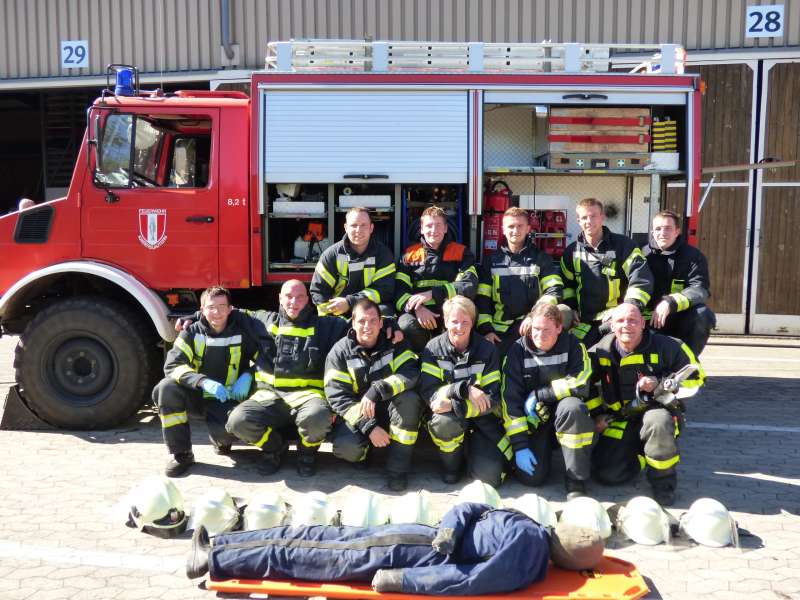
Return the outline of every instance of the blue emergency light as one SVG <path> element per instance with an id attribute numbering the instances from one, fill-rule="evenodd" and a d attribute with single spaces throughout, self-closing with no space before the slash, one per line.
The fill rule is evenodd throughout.
<path id="1" fill-rule="evenodd" d="M 134 70 L 131 68 L 120 68 L 116 70 L 116 85 L 114 90 L 114 94 L 120 96 L 135 96 L 133 81 L 134 77 Z"/>

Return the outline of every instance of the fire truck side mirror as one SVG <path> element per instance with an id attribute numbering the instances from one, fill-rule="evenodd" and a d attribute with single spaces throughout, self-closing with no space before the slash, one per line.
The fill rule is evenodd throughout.
<path id="1" fill-rule="evenodd" d="M 100 114 L 95 114 L 93 121 L 94 121 L 93 125 L 94 138 L 89 140 L 90 144 L 95 146 L 95 161 L 96 169 L 102 169 L 102 155 L 103 157 L 102 146 L 103 133 L 102 131 Z"/>

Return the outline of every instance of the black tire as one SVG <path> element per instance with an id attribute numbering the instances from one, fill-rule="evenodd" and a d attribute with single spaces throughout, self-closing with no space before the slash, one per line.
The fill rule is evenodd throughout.
<path id="1" fill-rule="evenodd" d="M 150 327 L 122 304 L 96 297 L 76 297 L 57 302 L 39 313 L 28 325 L 20 338 L 15 354 L 15 369 L 16 379 L 28 404 L 44 420 L 57 427 L 75 429 L 99 429 L 112 427 L 129 418 L 144 402 L 148 395 L 154 368 L 153 353 L 147 343 Z"/>

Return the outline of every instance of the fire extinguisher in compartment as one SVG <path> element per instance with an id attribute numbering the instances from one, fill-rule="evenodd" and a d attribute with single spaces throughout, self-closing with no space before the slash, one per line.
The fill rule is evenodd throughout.
<path id="1" fill-rule="evenodd" d="M 492 182 L 487 182 L 483 205 L 483 242 L 482 249 L 484 254 L 497 250 L 502 241 L 502 215 L 511 205 L 512 191 L 506 182 L 500 180 Z M 497 188 L 502 185 L 502 189 Z"/>

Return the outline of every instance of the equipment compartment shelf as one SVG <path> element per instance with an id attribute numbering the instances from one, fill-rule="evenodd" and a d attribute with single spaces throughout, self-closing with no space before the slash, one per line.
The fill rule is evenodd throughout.
<path id="1" fill-rule="evenodd" d="M 677 170 L 667 171 L 659 170 L 629 169 L 625 170 L 617 169 L 556 169 L 529 167 L 489 167 L 484 170 L 484 174 L 489 175 L 513 175 L 517 174 L 550 175 L 569 175 L 580 174 L 601 175 L 605 174 L 610 175 L 649 176 L 649 175 L 672 176 L 686 175 L 684 171 Z"/>
<path id="2" fill-rule="evenodd" d="M 303 219 L 301 218 L 315 219 L 326 218 L 328 213 L 278 213 L 270 212 L 269 215 L 270 218 L 283 219 Z"/>

